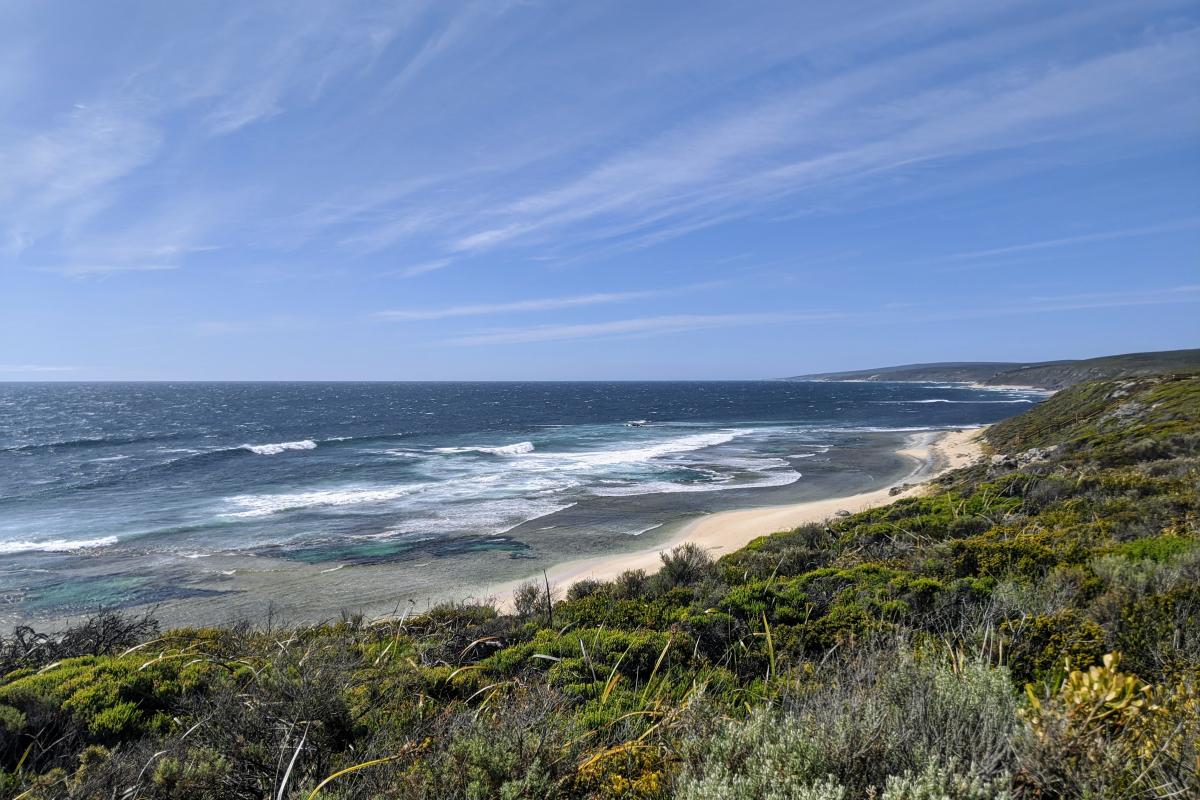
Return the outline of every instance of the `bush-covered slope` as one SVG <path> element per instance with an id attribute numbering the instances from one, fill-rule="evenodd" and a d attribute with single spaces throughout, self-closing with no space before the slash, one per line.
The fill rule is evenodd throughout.
<path id="1" fill-rule="evenodd" d="M 403 619 L 375 622 L 353 619 L 301 629 L 155 630 L 108 615 L 65 638 L 48 639 L 23 630 L 0 648 L 0 794 L 25 797 L 258 798 L 778 798 L 1137 798 L 1198 796 L 1200 710 L 1200 377 L 1177 376 L 1080 385 L 989 431 L 990 461 L 949 475 L 927 494 L 850 517 L 766 537 L 715 562 L 695 547 L 668 553 L 659 574 L 628 573 L 612 583 L 581 583 L 551 604 L 534 584 L 520 591 L 515 617 L 484 606 L 446 606 Z"/>

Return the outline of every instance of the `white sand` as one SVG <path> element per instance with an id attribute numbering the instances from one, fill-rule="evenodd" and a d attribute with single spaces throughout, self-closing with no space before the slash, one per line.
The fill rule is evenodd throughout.
<path id="1" fill-rule="evenodd" d="M 876 490 L 855 495 L 811 501 L 785 506 L 760 507 L 709 514 L 685 526 L 671 540 L 651 549 L 582 559 L 558 564 L 546 571 L 552 587 L 559 593 L 582 579 L 611 580 L 627 570 L 643 569 L 649 573 L 656 572 L 661 565 L 660 554 L 688 541 L 704 547 L 716 557 L 741 548 L 758 537 L 829 519 L 841 511 L 858 512 L 921 493 L 927 488 L 928 481 L 947 471 L 970 464 L 982 455 L 981 428 L 942 433 L 926 442 L 898 452 L 915 459 L 916 465 L 911 473 L 895 483 Z M 487 588 L 483 595 L 493 597 L 501 607 L 508 607 L 514 589 L 523 581 L 512 581 Z M 906 484 L 914 484 L 903 492 L 892 494 L 892 488 Z"/>

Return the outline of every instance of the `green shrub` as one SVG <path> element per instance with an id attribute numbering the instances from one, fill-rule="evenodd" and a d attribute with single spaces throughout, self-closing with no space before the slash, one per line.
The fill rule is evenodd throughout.
<path id="1" fill-rule="evenodd" d="M 1068 659 L 1075 665 L 1093 664 L 1105 651 L 1105 633 L 1097 624 L 1082 617 L 1077 611 L 1070 609 L 1056 614 L 1038 616 L 1030 620 L 1006 621 L 1000 631 L 1010 639 L 1007 648 L 1009 666 L 1018 684 L 1041 680 L 1053 674 Z"/>
<path id="2" fill-rule="evenodd" d="M 1200 544 L 1197 540 L 1170 535 L 1140 539 L 1125 543 L 1119 548 L 1118 552 L 1133 561 L 1140 561 L 1149 560 L 1159 563 L 1167 563 L 1186 553 L 1196 549 Z"/>

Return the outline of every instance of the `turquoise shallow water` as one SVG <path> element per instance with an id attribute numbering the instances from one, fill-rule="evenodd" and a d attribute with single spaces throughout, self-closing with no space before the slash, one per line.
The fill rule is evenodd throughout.
<path id="1" fill-rule="evenodd" d="M 704 383 L 0 384 L 0 578 L 5 619 L 78 613 L 101 604 L 128 605 L 203 599 L 254 588 L 222 584 L 248 564 L 291 564 L 316 570 L 343 570 L 387 574 L 400 583 L 422 584 L 420 572 L 461 575 L 517 572 L 523 559 L 542 561 L 625 546 L 686 515 L 869 484 L 872 471 L 900 468 L 871 458 L 862 448 L 890 446 L 906 432 L 983 424 L 1017 413 L 1039 399 L 1039 395 L 942 385 L 854 383 L 710 382 Z"/>

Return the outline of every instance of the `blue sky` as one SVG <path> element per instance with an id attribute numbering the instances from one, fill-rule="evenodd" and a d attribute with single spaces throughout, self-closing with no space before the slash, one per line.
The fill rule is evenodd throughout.
<path id="1" fill-rule="evenodd" d="M 1200 345 L 1200 21 L 1194 2 L 659 3 L 487 2 L 82 3 L 13 1 L 0 5 L 0 379 L 534 379 L 753 378 L 934 360 L 1034 360 Z"/>

